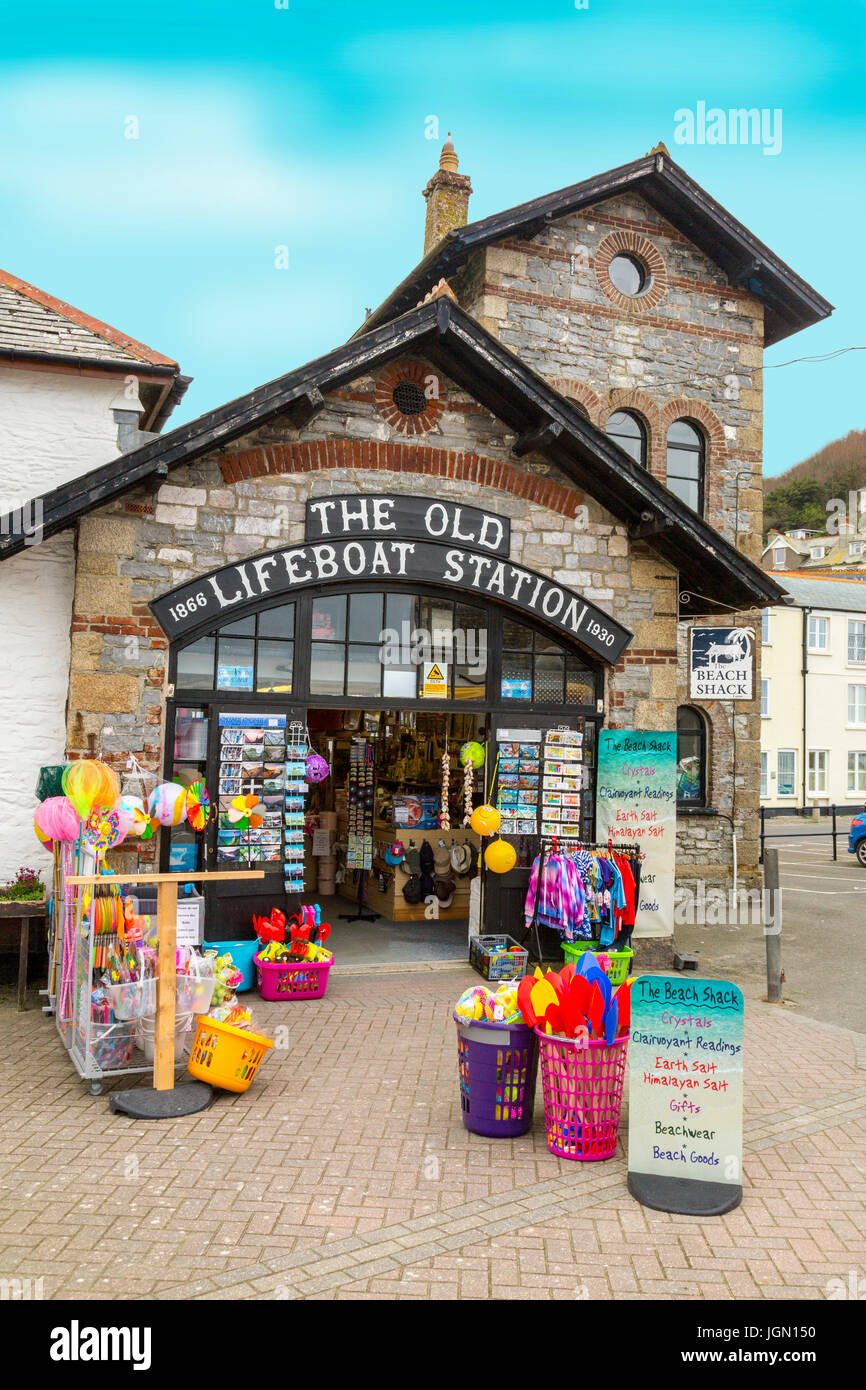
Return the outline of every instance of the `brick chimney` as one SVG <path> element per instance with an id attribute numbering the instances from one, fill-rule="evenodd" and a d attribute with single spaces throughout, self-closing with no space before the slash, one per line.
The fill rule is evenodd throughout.
<path id="1" fill-rule="evenodd" d="M 457 173 L 459 161 L 449 132 L 440 155 L 439 168 L 422 192 L 427 204 L 426 213 L 424 250 L 425 255 L 451 230 L 466 225 L 468 218 L 468 201 L 472 191 L 470 177 Z"/>

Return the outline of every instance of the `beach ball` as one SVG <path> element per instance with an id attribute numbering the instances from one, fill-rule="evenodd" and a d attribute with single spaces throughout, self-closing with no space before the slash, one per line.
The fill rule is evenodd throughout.
<path id="1" fill-rule="evenodd" d="M 53 853 L 54 843 L 49 836 L 45 835 L 38 825 L 34 813 L 34 831 L 39 842 L 48 853 Z"/>
<path id="2" fill-rule="evenodd" d="M 149 803 L 150 815 L 166 827 L 177 826 L 184 817 L 186 802 L 186 788 L 176 783 L 164 783 L 158 785 L 150 795 Z"/>
<path id="3" fill-rule="evenodd" d="M 516 851 L 511 843 L 500 838 L 493 841 L 484 852 L 484 860 L 487 867 L 491 872 L 502 874 L 509 872 L 515 866 L 517 859 Z"/>
<path id="4" fill-rule="evenodd" d="M 307 756 L 305 776 L 308 783 L 316 784 L 325 780 L 329 774 L 329 765 L 326 759 L 316 752 L 312 752 Z"/>
<path id="5" fill-rule="evenodd" d="M 126 835 L 141 835 L 149 823 L 149 817 L 144 805 L 143 799 L 127 793 L 120 796 L 113 809 L 117 812 Z"/>
<path id="6" fill-rule="evenodd" d="M 484 747 L 478 741 L 470 741 L 463 744 L 460 750 L 459 757 L 460 763 L 464 766 L 471 764 L 474 768 L 479 768 L 483 766 L 485 759 L 485 754 Z"/>
<path id="7" fill-rule="evenodd" d="M 495 807 L 486 804 L 478 807 L 473 811 L 470 820 L 470 828 L 480 836 L 491 836 L 499 830 L 501 823 L 501 817 L 499 812 Z"/>

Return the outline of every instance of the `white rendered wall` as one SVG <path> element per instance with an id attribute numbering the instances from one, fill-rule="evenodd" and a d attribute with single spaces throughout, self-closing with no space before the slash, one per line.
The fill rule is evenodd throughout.
<path id="1" fill-rule="evenodd" d="M 36 839 L 32 826 L 36 777 L 41 765 L 64 761 L 72 604 L 74 588 L 74 539 L 71 531 L 32 546 L 0 565 L 0 879 L 4 882 L 23 865 L 48 869 L 51 861 Z M 117 456 L 117 426 L 110 407 L 124 386 L 121 378 L 91 378 L 70 374 L 0 367 L 0 512 L 8 514 L 10 509 Z"/>
<path id="2" fill-rule="evenodd" d="M 71 373 L 33 371 L 22 368 L 0 367 L 0 507 L 4 512 L 17 503 L 25 501 L 117 457 L 117 425 L 112 416 L 111 402 L 123 395 L 123 377 L 89 377 Z"/>

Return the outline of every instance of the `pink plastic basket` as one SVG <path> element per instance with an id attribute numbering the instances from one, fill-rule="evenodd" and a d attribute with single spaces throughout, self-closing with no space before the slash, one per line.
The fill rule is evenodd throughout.
<path id="1" fill-rule="evenodd" d="M 590 1041 L 585 1048 L 576 1047 L 573 1040 L 536 1030 L 539 1041 L 547 1145 L 551 1152 L 563 1158 L 587 1161 L 605 1160 L 615 1155 L 617 1145 L 628 1043 L 627 1033 L 609 1045 L 602 1040 Z"/>
<path id="2" fill-rule="evenodd" d="M 334 957 L 324 962 L 309 963 L 305 962 L 293 963 L 261 961 L 257 952 L 253 958 L 257 973 L 258 988 L 262 999 L 275 1002 L 318 999 L 325 995 L 329 972 Z"/>

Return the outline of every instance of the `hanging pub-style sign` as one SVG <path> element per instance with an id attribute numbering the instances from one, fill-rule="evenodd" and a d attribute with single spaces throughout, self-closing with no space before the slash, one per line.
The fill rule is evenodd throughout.
<path id="1" fill-rule="evenodd" d="M 692 627 L 691 632 L 690 665 L 690 699 L 717 699 L 751 700 L 753 696 L 753 650 L 755 630 L 751 628 Z"/>

